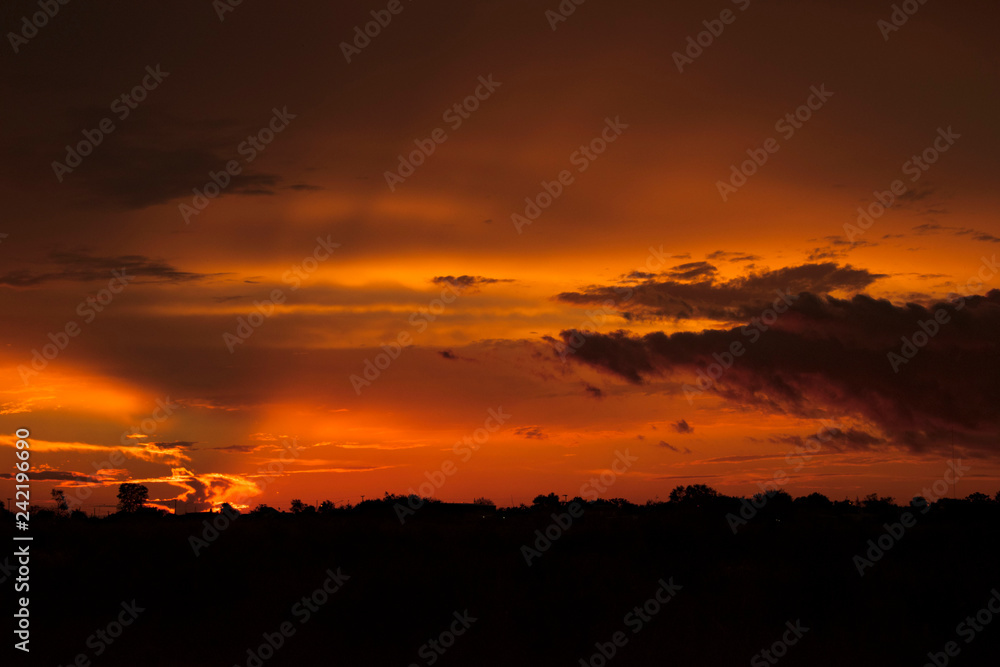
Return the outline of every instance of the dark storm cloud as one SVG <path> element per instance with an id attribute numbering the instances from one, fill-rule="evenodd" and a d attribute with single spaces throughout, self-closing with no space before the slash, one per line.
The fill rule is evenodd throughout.
<path id="1" fill-rule="evenodd" d="M 687 263 L 676 266 L 666 272 L 666 276 L 675 280 L 686 281 L 690 281 L 699 278 L 705 278 L 711 280 L 717 272 L 717 268 L 707 262 L 701 261 Z"/>
<path id="2" fill-rule="evenodd" d="M 190 448 L 193 447 L 198 442 L 190 441 L 173 441 L 171 442 L 157 442 L 147 443 L 147 445 L 159 449 Z"/>
<path id="3" fill-rule="evenodd" d="M 749 262 L 758 261 L 762 259 L 760 256 L 747 253 L 721 251 L 723 250 L 717 250 L 707 255 L 705 259 L 712 260 L 723 260 L 731 262 Z"/>
<path id="4" fill-rule="evenodd" d="M 940 234 L 948 234 L 956 236 L 967 236 L 976 241 L 995 243 L 1000 243 L 1000 237 L 988 233 L 983 231 L 965 227 L 947 226 L 936 224 L 924 224 L 913 227 L 913 231 L 919 235 Z"/>
<path id="5" fill-rule="evenodd" d="M 628 318 L 705 318 L 723 321 L 738 321 L 759 312 L 762 306 L 775 300 L 777 294 L 805 292 L 826 293 L 836 290 L 855 291 L 865 288 L 884 275 L 830 262 L 809 264 L 751 273 L 745 276 L 726 281 L 704 280 L 693 282 L 649 279 L 637 285 L 623 286 L 591 286 L 581 291 L 560 293 L 556 298 L 564 302 L 579 305 L 599 304 L 608 301 L 626 301 L 623 314 Z M 630 299 L 622 299 L 628 290 L 633 291 Z"/>
<path id="6" fill-rule="evenodd" d="M 863 430 L 852 428 L 845 430 L 837 428 L 828 428 L 823 430 L 823 438 L 821 442 L 816 436 L 804 437 L 797 435 L 776 435 L 769 438 L 771 442 L 797 446 L 803 446 L 808 441 L 820 442 L 837 450 L 869 450 L 876 446 L 886 444 L 887 440 L 869 433 Z"/>
<path id="7" fill-rule="evenodd" d="M 38 481 L 69 481 L 85 483 L 98 483 L 102 481 L 87 474 L 69 471 L 38 471 L 31 474 L 32 479 Z M 12 479 L 14 475 L 10 473 L 0 473 L 0 479 Z"/>
<path id="8" fill-rule="evenodd" d="M 899 209 L 911 211 L 918 215 L 927 216 L 948 214 L 948 211 L 943 207 L 944 201 L 950 197 L 942 194 L 935 188 L 928 185 L 917 185 L 898 195 L 890 207 L 892 210 Z"/>
<path id="9" fill-rule="evenodd" d="M 828 236 L 821 239 L 828 243 L 827 245 L 814 248 L 810 253 L 808 257 L 808 261 L 820 261 L 826 259 L 838 259 L 846 257 L 850 252 L 858 248 L 873 247 L 879 245 L 865 240 L 850 241 L 840 236 Z"/>
<path id="10" fill-rule="evenodd" d="M 739 341 L 746 350 L 706 390 L 736 404 L 809 418 L 840 416 L 860 418 L 873 425 L 889 443 L 919 451 L 954 441 L 970 448 L 996 451 L 1000 420 L 1000 350 L 996 341 L 1000 325 L 1000 289 L 928 308 L 912 303 L 901 306 L 862 295 L 845 300 L 803 293 L 760 339 L 746 336 L 747 327 L 667 335 L 661 331 L 640 337 L 621 332 L 584 336 L 585 343 L 570 357 L 641 385 L 649 378 L 676 373 L 688 375 L 705 369 Z M 904 339 L 911 341 L 940 313 L 948 318 L 905 363 L 891 364 L 889 353 L 901 354 Z M 847 429 L 834 438 L 834 445 L 857 449 L 882 444 L 881 437 Z M 564 341 L 579 340 L 580 332 L 563 331 Z"/>
<path id="11" fill-rule="evenodd" d="M 478 291 L 481 286 L 506 282 L 513 282 L 513 279 L 500 279 L 469 275 L 453 276 L 439 276 L 432 278 L 432 283 L 439 285 L 449 285 L 461 290 L 472 292 Z"/>
<path id="12" fill-rule="evenodd" d="M 265 447 L 262 445 L 229 445 L 227 446 L 211 448 L 214 450 L 219 451 L 228 451 L 244 453 L 254 452 Z"/>
<path id="13" fill-rule="evenodd" d="M 694 430 L 686 421 L 682 419 L 670 425 L 677 433 L 682 434 L 692 434 Z"/>
<path id="14" fill-rule="evenodd" d="M 153 259 L 140 255 L 129 255 L 101 257 L 78 252 L 54 252 L 49 255 L 47 269 L 35 271 L 24 269 L 10 271 L 0 276 L 0 284 L 15 287 L 33 287 L 45 283 L 61 281 L 80 282 L 106 281 L 110 279 L 113 271 L 121 271 L 126 276 L 142 279 L 146 282 L 178 283 L 199 280 L 212 275 L 181 271 L 162 261 Z"/>
<path id="15" fill-rule="evenodd" d="M 278 175 L 259 171 L 246 158 L 257 153 L 245 140 L 261 128 L 248 123 L 175 117 L 158 109 L 155 104 L 149 103 L 130 115 L 77 162 L 69 156 L 68 146 L 75 149 L 84 139 L 83 130 L 92 130 L 103 117 L 115 117 L 105 108 L 69 108 L 61 118 L 53 118 L 49 126 L 25 128 L 25 133 L 2 144 L 7 153 L 17 162 L 34 166 L 45 164 L 47 174 L 60 197 L 67 190 L 76 194 L 84 204 L 123 209 L 138 209 L 194 196 L 193 188 L 202 189 L 210 180 L 210 173 L 224 172 L 230 159 L 239 161 L 241 171 L 229 177 L 219 195 L 272 195 L 282 180 Z M 13 183 L 39 174 L 12 169 L 3 173 Z M 263 115 L 260 122 L 269 120 Z"/>
<path id="16" fill-rule="evenodd" d="M 898 200 L 905 202 L 915 202 L 923 200 L 932 195 L 934 191 L 930 188 L 924 187 L 925 188 L 911 189 L 898 196 Z"/>
<path id="17" fill-rule="evenodd" d="M 527 426 L 523 427 L 520 427 L 514 430 L 514 434 L 525 439 L 535 439 L 539 440 L 548 438 L 548 436 L 540 426 Z"/>
<path id="18" fill-rule="evenodd" d="M 237 147 L 239 139 L 214 149 L 205 147 L 202 139 L 178 133 L 165 135 L 158 132 L 147 136 L 130 135 L 128 140 L 109 145 L 101 151 L 96 151 L 80 169 L 80 173 L 67 176 L 65 182 L 72 185 L 76 175 L 81 186 L 104 201 L 116 202 L 124 208 L 142 208 L 175 200 L 192 197 L 194 188 L 202 189 L 210 180 L 209 172 L 221 172 L 228 161 L 238 158 Z M 281 178 L 273 174 L 246 171 L 235 175 L 219 196 L 239 194 L 248 195 L 272 195 Z"/>

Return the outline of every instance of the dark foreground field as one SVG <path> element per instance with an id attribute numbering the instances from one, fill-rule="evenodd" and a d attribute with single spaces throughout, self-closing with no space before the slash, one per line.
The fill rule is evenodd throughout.
<path id="1" fill-rule="evenodd" d="M 368 512 L 240 517 L 195 555 L 189 537 L 202 535 L 207 515 L 34 521 L 31 566 L 31 660 L 5 646 L 5 664 L 186 666 L 323 665 L 621 665 L 913 665 L 936 664 L 995 665 L 1000 654 L 1000 616 L 987 608 L 1000 584 L 1000 503 L 940 502 L 925 514 L 905 508 L 809 509 L 793 505 L 756 516 L 734 535 L 724 516 L 733 507 L 664 505 L 657 508 L 588 507 L 571 525 L 527 566 L 523 552 L 566 506 L 470 515 L 423 507 L 402 526 L 388 506 Z M 890 548 L 860 576 L 856 560 L 908 510 L 916 524 L 881 542 Z M 5 617 L 11 625 L 11 577 L 4 572 Z M 118 635 L 117 620 L 130 622 Z"/>

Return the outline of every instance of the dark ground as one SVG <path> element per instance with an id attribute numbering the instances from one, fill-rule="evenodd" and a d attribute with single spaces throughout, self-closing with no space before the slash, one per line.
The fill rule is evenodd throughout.
<path id="1" fill-rule="evenodd" d="M 621 630 L 627 639 L 608 665 L 768 665 L 757 653 L 781 639 L 786 623 L 800 621 L 808 630 L 777 664 L 793 665 L 924 665 L 951 640 L 961 651 L 948 665 L 996 665 L 1000 650 L 1000 614 L 968 643 L 955 627 L 985 607 L 1000 582 L 1000 503 L 940 502 L 917 520 L 862 578 L 852 560 L 907 509 L 784 506 L 757 515 L 734 536 L 725 519 L 727 506 L 590 507 L 529 567 L 520 551 L 567 506 L 471 515 L 424 507 L 402 526 L 387 505 L 367 512 L 239 517 L 195 557 L 188 537 L 201 536 L 206 515 L 93 519 L 35 519 L 32 528 L 31 592 L 32 634 L 30 662 L 13 649 L 10 628 L 3 664 L 70 665 L 81 652 L 95 665 L 191 666 L 248 664 L 248 651 L 288 620 L 296 632 L 262 665 L 424 665 L 461 666 L 605 664 L 592 654 Z M 322 585 L 330 568 L 350 577 L 304 624 L 292 606 Z M 126 601 L 145 609 L 99 657 L 87 638 L 116 619 Z M 624 616 L 656 594 L 661 578 L 684 587 L 636 632 Z M 458 611 L 478 619 L 440 657 L 421 647 L 447 630 Z M 7 626 L 12 625 L 11 575 L 3 584 Z"/>

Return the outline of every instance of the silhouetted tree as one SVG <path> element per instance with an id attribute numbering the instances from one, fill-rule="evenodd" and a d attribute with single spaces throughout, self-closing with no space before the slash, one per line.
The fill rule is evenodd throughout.
<path id="1" fill-rule="evenodd" d="M 833 505 L 830 499 L 826 496 L 817 492 L 815 492 L 807 496 L 797 498 L 793 501 L 796 506 L 810 510 L 827 510 L 831 509 Z"/>
<path id="2" fill-rule="evenodd" d="M 319 512 L 325 514 L 329 514 L 334 512 L 336 508 L 333 502 L 329 500 L 324 500 L 319 507 Z"/>
<path id="3" fill-rule="evenodd" d="M 835 512 L 848 515 L 855 514 L 860 510 L 856 504 L 845 497 L 843 500 L 837 500 L 833 501 L 833 508 Z"/>
<path id="4" fill-rule="evenodd" d="M 148 498 L 148 490 L 146 486 L 140 484 L 130 483 L 124 483 L 119 486 L 118 499 L 118 508 L 120 512 L 133 513 L 139 511 L 144 505 Z"/>
<path id="5" fill-rule="evenodd" d="M 293 499 L 291 502 L 291 513 L 298 514 L 303 512 L 305 508 L 305 505 L 301 499 Z"/>
<path id="6" fill-rule="evenodd" d="M 894 497 L 880 497 L 875 492 L 865 497 L 861 502 L 861 503 L 865 510 L 876 512 L 884 512 L 893 508 L 894 506 Z"/>
<path id="7" fill-rule="evenodd" d="M 553 492 L 546 495 L 540 494 L 533 499 L 533 506 L 537 508 L 547 508 L 558 507 L 560 504 L 558 495 Z"/>
<path id="8" fill-rule="evenodd" d="M 967 496 L 965 500 L 970 502 L 979 504 L 986 503 L 990 502 L 990 497 L 983 493 L 979 492 L 975 492 Z"/>
<path id="9" fill-rule="evenodd" d="M 696 484 L 685 486 L 677 486 L 670 492 L 669 496 L 670 502 L 674 503 L 698 505 L 718 499 L 720 495 L 715 489 L 703 484 Z"/>
<path id="10" fill-rule="evenodd" d="M 65 497 L 64 490 L 55 488 L 51 490 L 51 495 L 56 507 L 56 511 L 58 515 L 64 514 L 68 509 L 68 503 Z"/>
<path id="11" fill-rule="evenodd" d="M 484 497 L 478 497 L 473 500 L 473 504 L 477 505 L 490 506 L 495 507 L 495 503 L 491 500 Z"/>
<path id="12" fill-rule="evenodd" d="M 753 499 L 758 505 L 767 505 L 773 508 L 777 507 L 788 508 L 793 502 L 792 496 L 783 490 L 775 489 L 766 492 L 754 494 Z"/>

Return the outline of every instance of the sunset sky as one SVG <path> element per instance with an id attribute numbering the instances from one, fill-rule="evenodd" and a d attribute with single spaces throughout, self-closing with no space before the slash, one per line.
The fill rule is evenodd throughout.
<path id="1" fill-rule="evenodd" d="M 540 492 L 574 495 L 626 450 L 638 460 L 601 495 L 640 501 L 665 497 L 678 484 L 704 483 L 730 495 L 749 495 L 784 470 L 782 488 L 796 496 L 818 491 L 838 500 L 877 492 L 906 501 L 943 476 L 953 447 L 969 468 L 956 487 L 959 495 L 1000 490 L 1000 291 L 997 160 L 1000 150 L 996 4 L 929 1 L 893 31 L 891 2 L 585 2 L 557 21 L 558 1 L 242 3 L 224 12 L 207 0 L 167 3 L 68 3 L 29 39 L 5 40 L 2 196 L 8 210 L 0 224 L 0 442 L 11 457 L 16 428 L 31 430 L 36 497 L 57 486 L 90 507 L 114 503 L 118 483 L 140 480 L 162 506 L 202 509 L 226 501 L 242 507 L 415 492 L 449 461 L 457 470 L 430 494 L 445 501 L 528 502 Z M 374 13 L 392 20 L 362 47 L 345 47 Z M 35 2 L 5 5 L 2 26 L 19 33 Z M 906 362 L 891 361 L 923 323 L 935 333 Z M 698 378 L 738 343 L 744 352 L 712 383 Z M 822 431 L 824 443 L 809 460 L 785 460 Z M 229 182 L 214 199 L 198 201 L 212 174 Z M 724 27 L 700 53 L 687 41 L 708 29 Z M 419 146 L 435 146 L 412 171 L 399 165 Z M 876 212 L 866 229 L 856 228 L 859 206 Z M 99 137 L 78 162 L 66 152 Z M 53 359 L 35 356 L 65 341 Z M 478 451 L 454 444 L 478 437 Z M 879 215 L 878 196 L 893 204 Z"/>

